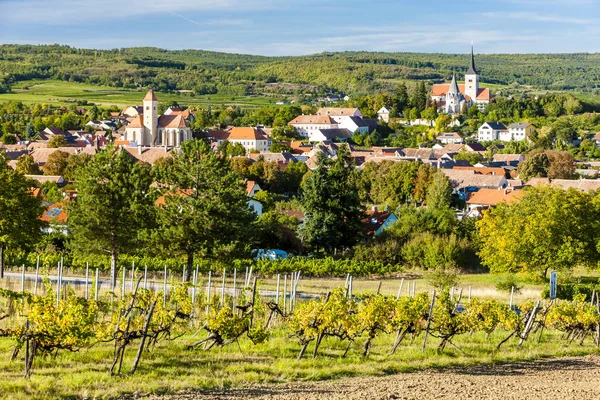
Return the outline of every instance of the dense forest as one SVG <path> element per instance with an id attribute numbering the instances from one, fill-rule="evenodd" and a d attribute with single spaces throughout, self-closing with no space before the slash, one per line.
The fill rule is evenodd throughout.
<path id="1" fill-rule="evenodd" d="M 401 80 L 418 80 L 433 83 L 449 79 L 453 73 L 464 74 L 468 66 L 468 54 L 342 52 L 293 57 L 267 57 L 194 50 L 164 50 L 156 48 L 128 48 L 108 50 L 79 49 L 61 45 L 0 45 L 0 92 L 10 91 L 13 83 L 32 79 L 47 78 L 125 88 L 151 87 L 162 92 L 189 90 L 196 94 L 212 94 L 216 93 L 238 95 L 269 92 L 295 94 L 301 93 L 322 94 L 329 93 L 362 94 L 375 90 L 392 89 Z M 573 90 L 600 94 L 600 54 L 581 54 L 511 54 L 476 55 L 476 63 L 485 84 L 526 85 L 543 90 Z"/>

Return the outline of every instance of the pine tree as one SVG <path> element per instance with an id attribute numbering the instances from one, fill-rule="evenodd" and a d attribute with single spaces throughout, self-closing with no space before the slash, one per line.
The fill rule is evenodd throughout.
<path id="1" fill-rule="evenodd" d="M 13 170 L 9 167 L 5 158 L 0 154 L 0 278 L 4 278 L 4 268 L 5 250 L 9 248 L 22 248 L 35 244 L 41 235 L 41 230 L 44 224 L 38 217 L 44 212 L 40 199 L 32 196 L 31 192 L 34 182 L 27 179 L 20 173 Z"/>
<path id="2" fill-rule="evenodd" d="M 329 253 L 354 245 L 360 237 L 362 226 L 361 220 L 363 216 L 355 178 L 355 169 L 346 146 L 341 146 L 338 150 L 336 161 L 331 161 L 322 153 L 318 154 L 317 166 L 305 183 L 302 202 L 305 215 L 300 234 L 303 241 L 309 248 L 318 251 L 322 249 Z"/>
<path id="3" fill-rule="evenodd" d="M 118 254 L 130 252 L 140 244 L 142 230 L 151 223 L 151 210 L 153 203 L 150 185 L 152 181 L 149 167 L 136 161 L 125 151 L 109 146 L 106 150 L 98 153 L 83 167 L 77 170 L 76 175 L 78 194 L 76 200 L 68 203 L 67 208 L 69 229 L 72 233 L 71 246 L 77 252 L 85 254 L 90 252 L 98 254 L 108 254 L 111 258 L 111 280 L 113 288 L 116 284 Z"/>
<path id="4" fill-rule="evenodd" d="M 246 250 L 244 246 L 250 242 L 250 229 L 254 216 L 248 205 L 248 198 L 245 191 L 245 185 L 239 175 L 232 170 L 229 159 L 216 154 L 204 140 L 184 141 L 180 154 L 174 154 L 172 163 L 157 171 L 160 185 L 164 187 L 163 196 L 158 200 L 157 217 L 158 229 L 151 235 L 160 251 L 169 256 L 174 254 L 185 256 L 187 260 L 187 271 L 193 271 L 194 256 L 200 256 L 212 259 L 227 259 L 230 253 L 235 252 L 239 253 Z"/>

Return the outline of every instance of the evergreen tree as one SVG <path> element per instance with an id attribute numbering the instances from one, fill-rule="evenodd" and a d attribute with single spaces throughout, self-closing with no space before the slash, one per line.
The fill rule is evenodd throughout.
<path id="1" fill-rule="evenodd" d="M 329 253 L 352 246 L 358 241 L 361 235 L 362 225 L 361 220 L 363 215 L 356 185 L 355 168 L 351 160 L 349 152 L 345 146 L 341 146 L 338 150 L 337 159 L 333 161 L 329 160 L 323 153 L 319 153 L 316 168 L 304 184 L 302 202 L 305 215 L 303 224 L 300 231 L 301 237 L 308 248 L 318 251 L 322 249 Z"/>
<path id="2" fill-rule="evenodd" d="M 160 251 L 169 256 L 175 254 L 187 257 L 187 273 L 193 270 L 195 255 L 213 259 L 227 259 L 232 252 L 238 253 L 248 250 L 243 247 L 249 243 L 250 229 L 254 216 L 248 205 L 248 198 L 245 192 L 245 185 L 238 174 L 232 170 L 229 159 L 214 152 L 207 143 L 201 140 L 183 142 L 180 154 L 174 154 L 173 163 L 156 172 L 161 186 L 165 188 L 162 197 L 158 200 L 157 217 L 158 229 L 151 234 Z"/>
<path id="3" fill-rule="evenodd" d="M 83 167 L 76 172 L 78 195 L 76 201 L 70 202 L 67 207 L 69 228 L 72 233 L 71 245 L 76 252 L 84 253 L 108 254 L 111 258 L 111 280 L 113 288 L 116 284 L 117 262 L 119 254 L 133 251 L 140 242 L 140 231 L 151 223 L 150 212 L 153 203 L 150 185 L 152 181 L 149 167 L 144 164 L 138 163 L 125 151 L 109 146 L 106 150 L 98 153 Z"/>
<path id="4" fill-rule="evenodd" d="M 392 110 L 392 116 L 396 117 L 403 116 L 405 111 L 409 106 L 409 97 L 407 88 L 404 82 L 397 86 L 396 91 L 394 97 L 394 102 Z"/>
<path id="5" fill-rule="evenodd" d="M 31 140 L 36 134 L 33 124 L 30 121 L 27 126 L 25 135 L 27 139 Z"/>
<path id="6" fill-rule="evenodd" d="M 40 199 L 32 196 L 31 192 L 34 182 L 25 178 L 22 174 L 9 167 L 5 158 L 0 153 L 0 278 L 4 278 L 4 268 L 5 250 L 9 248 L 21 248 L 35 244 L 41 235 L 41 230 L 44 224 L 38 217 L 44 212 Z"/>

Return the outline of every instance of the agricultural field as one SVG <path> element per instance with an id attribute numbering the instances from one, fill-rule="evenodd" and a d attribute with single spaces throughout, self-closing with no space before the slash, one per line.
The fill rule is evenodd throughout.
<path id="1" fill-rule="evenodd" d="M 0 383 L 0 395 L 16 399 L 79 398 L 112 398 L 150 396 L 161 398 L 229 398 L 229 394 L 251 393 L 258 398 L 293 398 L 301 390 L 309 398 L 322 398 L 319 393 L 370 390 L 374 397 L 426 384 L 421 392 L 436 393 L 436 378 L 446 383 L 460 381 L 461 371 L 487 371 L 468 378 L 475 386 L 505 372 L 501 364 L 519 362 L 520 374 L 551 375 L 551 367 L 536 369 L 530 361 L 551 357 L 579 357 L 598 353 L 596 327 L 600 320 L 596 307 L 581 301 L 540 304 L 540 309 L 532 308 L 542 285 L 525 285 L 514 301 L 522 310 L 520 317 L 508 308 L 508 295 L 494 290 L 495 277 L 488 274 L 462 276 L 460 288 L 439 292 L 434 303 L 430 304 L 433 289 L 421 273 L 404 274 L 404 285 L 417 282 L 414 297 L 406 292 L 396 296 L 402 278 L 382 280 L 362 278 L 352 282 L 351 294 L 345 279 L 300 279 L 294 292 L 287 276 L 287 306 L 282 305 L 283 278 L 265 277 L 256 281 L 239 273 L 235 285 L 230 275 L 225 281 L 218 273 L 211 275 L 211 298 L 207 299 L 208 276 L 193 279 L 196 289 L 184 286 L 176 274 L 169 277 L 167 285 L 160 272 L 149 274 L 147 283 L 137 274 L 135 286 L 126 270 L 124 298 L 121 286 L 100 292 L 98 301 L 93 300 L 95 288 L 93 281 L 87 288 L 89 301 L 84 286 L 63 282 L 60 291 L 56 281 L 42 285 L 20 280 L 20 274 L 13 269 L 1 283 L 12 290 L 0 289 L 0 364 L 4 378 Z M 597 366 L 598 359 L 586 357 L 581 364 Z M 467 297 L 465 286 L 473 288 L 472 298 Z M 31 356 L 28 379 L 23 375 Z M 598 380 L 591 367 L 585 373 Z M 231 303 L 244 307 L 232 312 Z M 419 397 L 412 389 L 406 398 Z M 577 380 L 571 373 L 560 378 Z M 556 360 L 540 363 L 549 366 Z"/>
<path id="2" fill-rule="evenodd" d="M 112 87 L 55 80 L 36 79 L 15 84 L 11 93 L 0 94 L 0 101 L 20 101 L 26 103 L 47 103 L 63 105 L 77 104 L 79 102 L 85 101 L 99 105 L 106 106 L 116 105 L 120 107 L 141 103 L 146 91 L 139 91 L 128 89 L 120 89 Z M 182 105 L 198 105 L 209 106 L 224 105 L 239 106 L 243 108 L 259 107 L 274 104 L 276 99 L 263 96 L 230 96 L 217 94 L 192 96 L 182 94 L 160 93 L 160 101 L 166 103 L 177 102 Z"/>

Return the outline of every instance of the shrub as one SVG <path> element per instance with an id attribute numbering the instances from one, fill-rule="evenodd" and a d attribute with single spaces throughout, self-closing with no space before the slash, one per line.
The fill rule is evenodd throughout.
<path id="1" fill-rule="evenodd" d="M 519 285 L 519 282 L 515 275 L 511 274 L 507 274 L 500 277 L 497 281 L 495 286 L 498 291 L 507 292 L 511 292 L 514 286 L 514 293 L 520 293 L 522 286 Z"/>

